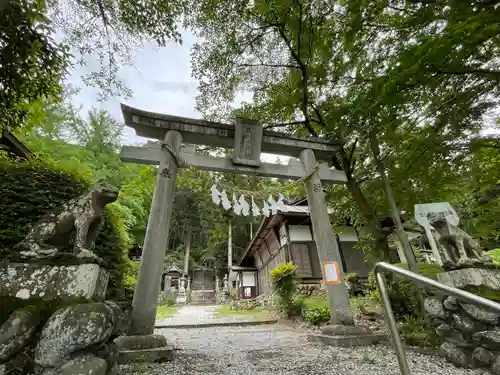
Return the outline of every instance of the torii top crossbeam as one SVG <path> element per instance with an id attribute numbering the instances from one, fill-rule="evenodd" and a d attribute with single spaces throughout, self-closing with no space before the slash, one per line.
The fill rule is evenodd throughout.
<path id="1" fill-rule="evenodd" d="M 121 107 L 126 125 L 136 130 L 136 135 L 159 140 L 163 140 L 166 132 L 170 130 L 178 130 L 182 135 L 183 141 L 188 144 L 203 145 L 226 148 L 233 148 L 235 135 L 235 125 L 162 114 L 141 110 L 122 104 Z M 341 142 L 328 142 L 323 139 L 310 137 L 306 138 L 292 136 L 281 133 L 264 130 L 262 136 L 261 151 L 268 153 L 293 157 L 299 157 L 300 152 L 305 149 L 311 149 L 315 154 L 317 160 L 330 160 L 333 152 L 338 151 Z"/>

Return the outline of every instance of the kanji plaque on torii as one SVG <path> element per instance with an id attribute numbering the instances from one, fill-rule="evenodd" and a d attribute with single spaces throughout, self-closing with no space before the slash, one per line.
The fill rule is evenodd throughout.
<path id="1" fill-rule="evenodd" d="M 145 147 L 123 146 L 120 157 L 123 161 L 159 165 L 151 209 L 145 237 L 139 275 L 133 302 L 133 319 L 130 333 L 134 335 L 147 335 L 153 332 L 163 261 L 168 239 L 169 226 L 172 210 L 176 176 L 179 168 L 192 167 L 205 170 L 264 176 L 295 180 L 305 178 L 312 225 L 320 261 L 341 264 L 340 252 L 336 238 L 331 226 L 322 183 L 346 183 L 345 172 L 330 169 L 326 163 L 317 163 L 317 160 L 329 160 L 340 147 L 340 143 L 328 142 L 323 139 L 294 137 L 282 133 L 263 130 L 262 125 L 254 121 L 239 118 L 234 125 L 148 112 L 121 105 L 126 125 L 135 129 L 137 135 L 158 140 L 162 143 L 150 143 Z M 346 288 L 342 281 L 343 270 L 338 270 L 339 283 L 326 283 L 333 324 L 352 324 L 353 320 Z M 188 144 L 203 145 L 233 149 L 233 157 L 220 157 L 200 155 L 193 150 L 182 146 L 183 142 Z M 293 157 L 287 165 L 260 162 L 261 152 Z"/>

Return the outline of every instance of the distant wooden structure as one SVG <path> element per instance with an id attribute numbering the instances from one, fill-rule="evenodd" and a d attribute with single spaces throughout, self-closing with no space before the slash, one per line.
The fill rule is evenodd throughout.
<path id="1" fill-rule="evenodd" d="M 20 159 L 27 160 L 34 157 L 34 153 L 22 142 L 16 137 L 10 131 L 6 129 L 2 129 L 1 133 L 0 142 L 0 150 L 6 152 L 9 158 L 14 159 Z"/>
<path id="2" fill-rule="evenodd" d="M 321 268 L 313 232 L 311 224 L 307 200 L 299 200 L 295 206 L 285 206 L 287 211 L 280 211 L 276 214 L 263 219 L 259 228 L 249 243 L 244 254 L 236 266 L 232 267 L 229 280 L 237 287 L 237 297 L 242 298 L 253 298 L 261 294 L 267 294 L 270 290 L 270 274 L 273 269 L 281 264 L 292 262 L 297 266 L 297 275 L 301 284 L 318 284 L 322 278 Z M 340 250 L 342 268 L 345 273 L 355 272 L 362 278 L 367 278 L 372 265 L 365 263 L 365 256 L 362 249 L 355 248 L 358 238 L 357 233 L 354 228 L 346 226 L 341 234 L 335 236 Z"/>
<path id="3" fill-rule="evenodd" d="M 175 287 L 177 290 L 179 287 L 179 281 L 184 275 L 183 270 L 178 265 L 174 264 L 174 265 L 167 266 L 162 273 L 161 282 L 160 286 L 162 291 L 164 288 L 165 278 L 170 276 L 171 280 L 171 287 Z"/>

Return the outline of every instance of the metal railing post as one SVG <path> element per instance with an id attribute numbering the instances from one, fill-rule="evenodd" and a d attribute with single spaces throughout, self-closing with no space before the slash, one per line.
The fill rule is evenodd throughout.
<path id="1" fill-rule="evenodd" d="M 396 274 L 414 282 L 420 284 L 440 290 L 467 303 L 478 305 L 485 309 L 496 313 L 500 313 L 500 304 L 457 288 L 452 287 L 410 271 L 384 262 L 376 263 L 374 274 L 382 301 L 393 345 L 394 345 L 401 372 L 402 375 L 410 375 L 410 372 L 404 349 L 402 345 L 396 320 L 391 307 L 390 300 L 386 287 L 384 273 L 390 272 Z"/>
<path id="2" fill-rule="evenodd" d="M 396 353 L 400 369 L 402 375 L 410 375 L 410 371 L 402 343 L 399 335 L 399 331 L 398 327 L 391 305 L 388 293 L 387 292 L 384 278 L 384 274 L 376 272 L 375 274 L 376 280 L 380 295 L 382 299 L 387 321 L 391 337 Z"/>

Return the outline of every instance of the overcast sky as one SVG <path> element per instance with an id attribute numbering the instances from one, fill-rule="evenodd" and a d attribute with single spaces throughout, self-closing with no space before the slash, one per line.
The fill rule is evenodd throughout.
<path id="1" fill-rule="evenodd" d="M 85 72 L 85 67 L 78 67 L 72 74 L 68 81 L 73 85 L 81 88 L 81 92 L 73 100 L 74 104 L 83 106 L 82 115 L 85 115 L 92 106 L 107 109 L 116 119 L 123 120 L 120 108 L 120 102 L 145 110 L 181 116 L 198 118 L 202 115 L 195 110 L 195 98 L 197 91 L 197 82 L 191 78 L 190 50 L 196 39 L 191 33 L 183 32 L 183 45 L 172 43 L 164 48 L 158 48 L 152 44 L 147 44 L 135 54 L 135 67 L 129 67 L 121 68 L 119 74 L 121 78 L 133 92 L 131 99 L 113 98 L 104 103 L 98 103 L 97 98 L 97 90 L 84 85 L 80 78 Z M 124 142 L 132 142 L 145 141 L 144 138 L 137 137 L 132 129 L 127 127 Z"/>
<path id="2" fill-rule="evenodd" d="M 135 54 L 135 67 L 129 67 L 121 68 L 119 74 L 121 78 L 133 93 L 131 99 L 115 98 L 111 99 L 104 103 L 98 102 L 97 97 L 98 90 L 85 86 L 81 79 L 86 71 L 84 67 L 77 67 L 67 81 L 73 85 L 81 88 L 80 93 L 73 98 L 73 103 L 78 106 L 82 105 L 82 116 L 86 116 L 87 112 L 92 106 L 106 109 L 118 120 L 123 121 L 120 106 L 120 101 L 129 105 L 144 110 L 186 117 L 201 118 L 202 116 L 195 108 L 195 101 L 198 83 L 191 75 L 190 51 L 197 39 L 191 32 L 183 31 L 183 45 L 172 43 L 163 48 L 158 48 L 153 44 L 147 44 Z M 126 127 L 123 142 L 127 144 L 140 142 L 144 143 L 147 139 L 136 136 L 133 129 Z M 276 156 L 263 154 L 263 160 L 269 162 L 276 162 Z M 287 157 L 280 157 L 281 161 L 287 161 Z"/>

